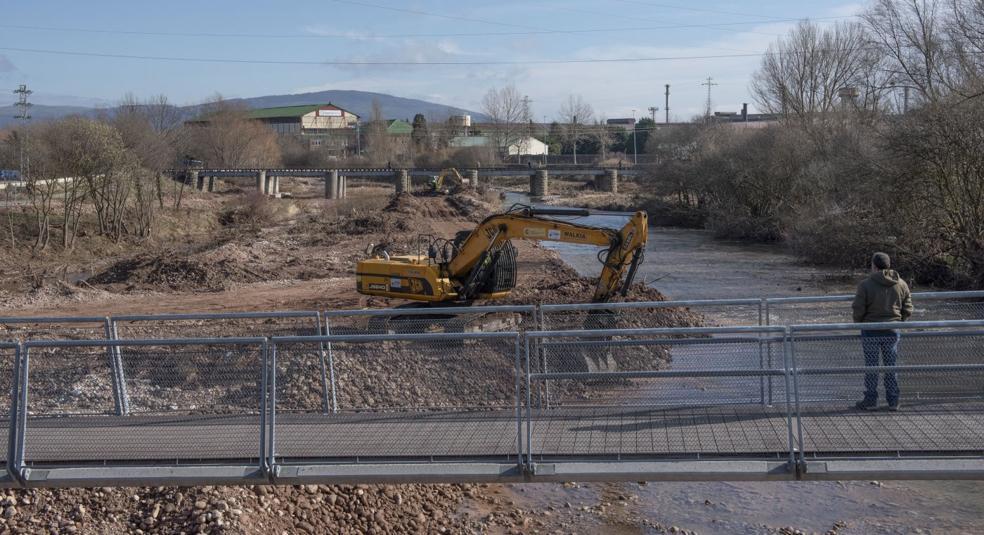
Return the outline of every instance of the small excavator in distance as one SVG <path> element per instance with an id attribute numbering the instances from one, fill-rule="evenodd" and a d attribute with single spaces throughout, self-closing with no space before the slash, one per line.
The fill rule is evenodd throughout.
<path id="1" fill-rule="evenodd" d="M 431 192 L 446 195 L 457 191 L 464 187 L 465 180 L 456 168 L 443 169 L 438 175 L 432 177 L 429 183 Z"/>
<path id="2" fill-rule="evenodd" d="M 357 291 L 363 294 L 405 299 L 432 304 L 467 304 L 477 299 L 492 299 L 504 297 L 515 287 L 517 278 L 516 250 L 510 241 L 517 239 L 591 245 L 605 247 L 598 254 L 603 267 L 592 302 L 609 302 L 618 294 L 625 295 L 643 258 L 648 235 L 646 212 L 625 213 L 630 219 L 620 230 L 584 225 L 552 217 L 581 217 L 593 215 L 590 210 L 561 208 L 544 208 L 516 205 L 504 213 L 488 217 L 473 230 L 460 232 L 453 240 L 433 238 L 427 248 L 427 254 L 391 255 L 384 247 L 376 246 L 367 251 L 370 257 L 358 262 L 356 272 Z"/>

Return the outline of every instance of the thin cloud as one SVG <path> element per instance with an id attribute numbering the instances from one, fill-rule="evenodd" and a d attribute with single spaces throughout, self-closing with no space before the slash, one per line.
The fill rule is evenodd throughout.
<path id="1" fill-rule="evenodd" d="M 0 73 L 6 73 L 15 72 L 19 69 L 4 55 L 0 54 Z"/>

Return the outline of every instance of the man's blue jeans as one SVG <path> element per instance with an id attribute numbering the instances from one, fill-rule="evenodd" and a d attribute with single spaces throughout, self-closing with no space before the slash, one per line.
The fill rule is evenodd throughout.
<path id="1" fill-rule="evenodd" d="M 898 346 L 900 339 L 899 331 L 889 330 L 862 330 L 862 344 L 866 367 L 879 366 L 879 354 L 883 366 L 896 366 L 898 355 Z M 900 394 L 896 372 L 886 372 L 884 376 L 886 399 L 889 405 L 894 405 L 898 402 Z M 864 402 L 869 403 L 877 403 L 878 395 L 877 389 L 878 383 L 878 373 L 865 373 L 865 391 Z"/>

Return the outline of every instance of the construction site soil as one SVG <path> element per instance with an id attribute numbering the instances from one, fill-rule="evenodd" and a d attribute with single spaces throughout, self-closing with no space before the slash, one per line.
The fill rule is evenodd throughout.
<path id="1" fill-rule="evenodd" d="M 31 270 L 63 275 L 40 280 L 24 271 L 26 264 L 5 264 L 0 272 L 0 313 L 4 316 L 95 316 L 179 312 L 213 312 L 394 307 L 396 300 L 358 295 L 354 289 L 354 265 L 371 244 L 386 243 L 391 251 L 416 251 L 421 234 L 450 237 L 499 209 L 501 201 L 494 192 L 433 196 L 391 195 L 387 189 L 369 186 L 350 189 L 349 200 L 251 198 L 234 190 L 216 195 L 192 194 L 175 224 L 190 230 L 168 229 L 173 238 L 152 247 L 136 245 L 73 265 L 64 256 L 50 260 L 64 267 L 46 266 L 44 257 L 31 261 Z M 553 511 L 523 504 L 517 491 L 498 485 L 301 486 L 20 490 L 0 491 L 0 533 L 304 533 L 489 532 L 493 533 L 663 531 L 662 527 L 611 516 L 613 510 Z M 366 359 L 357 347 L 339 363 L 339 373 L 348 388 L 338 393 L 342 405 L 359 408 L 432 407 L 465 400 L 474 405 L 504 405 L 512 400 L 511 363 L 501 362 L 501 349 L 491 344 L 471 346 L 457 365 L 448 367 L 442 358 L 448 348 L 403 348 L 401 360 Z M 590 301 L 595 285 L 559 261 L 555 254 L 533 243 L 519 243 L 519 284 L 505 304 L 585 302 Z M 177 323 L 153 328 L 123 322 L 124 336 L 216 336 L 313 334 L 313 325 L 296 320 L 278 324 L 238 321 Z M 277 370 L 286 408 L 319 411 L 324 394 L 304 350 L 298 348 L 293 359 L 288 353 Z M 51 374 L 38 388 L 65 391 L 59 407 L 106 402 L 92 397 L 95 391 L 108 392 L 110 386 L 84 373 Z M 199 395 L 165 402 L 172 410 L 187 411 L 216 399 L 229 399 L 230 386 L 191 375 L 177 363 L 158 362 L 168 381 L 201 382 Z M 4 324 L 0 337 L 101 338 L 100 326 L 56 327 Z M 619 326 L 674 326 L 699 324 L 702 318 L 685 310 L 655 309 L 617 321 Z M 655 348 L 621 358 L 620 367 L 659 367 L 669 358 L 665 351 Z M 628 300 L 663 300 L 659 291 L 635 284 Z M 501 320 L 502 328 L 516 328 L 522 317 Z M 571 314 L 563 320 L 582 325 L 586 318 Z M 147 393 L 148 410 L 162 409 L 151 402 L 155 394 Z M 369 331 L 367 326 L 351 323 L 348 328 Z"/>

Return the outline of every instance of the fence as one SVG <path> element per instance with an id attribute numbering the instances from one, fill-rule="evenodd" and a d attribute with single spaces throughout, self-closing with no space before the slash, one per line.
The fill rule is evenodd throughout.
<path id="1" fill-rule="evenodd" d="M 10 396 L 1 412 L 8 434 L 0 472 L 0 486 L 232 483 L 591 480 L 984 477 L 984 320 L 953 320 L 862 326 L 901 331 L 897 361 L 875 361 L 872 352 L 895 344 L 864 337 L 858 324 L 757 325 L 775 318 L 827 318 L 823 312 L 805 314 L 806 302 L 843 304 L 847 296 L 830 299 L 744 300 L 311 312 L 3 319 L 0 325 L 13 325 L 18 342 L 0 343 L 0 384 Z M 900 412 L 853 410 L 872 374 L 895 375 L 905 408 Z M 917 315 L 972 316 L 983 310 L 980 293 L 916 295 Z M 692 319 L 694 314 L 754 318 L 753 325 L 659 327 Z M 263 334 L 259 337 L 223 338 L 229 334 Z"/>
<path id="2" fill-rule="evenodd" d="M 887 477 L 984 477 L 984 320 L 865 325 L 901 331 L 897 361 L 865 366 L 865 353 L 871 346 L 857 325 L 572 330 L 531 332 L 389 334 L 170 340 L 42 340 L 0 344 L 7 399 L 6 485 L 190 484 L 198 482 L 506 481 L 616 479 L 759 479 Z M 905 406 L 904 411 L 856 411 L 852 406 L 864 393 L 866 374 L 895 373 Z M 113 375 L 117 354 L 129 399 L 129 413 L 117 412 Z M 326 381 L 322 373 L 321 347 L 333 348 L 335 382 Z M 775 360 L 763 360 L 762 343 L 775 344 Z M 774 402 L 763 401 L 762 390 L 773 381 Z M 336 404 L 325 411 L 326 383 Z"/>

